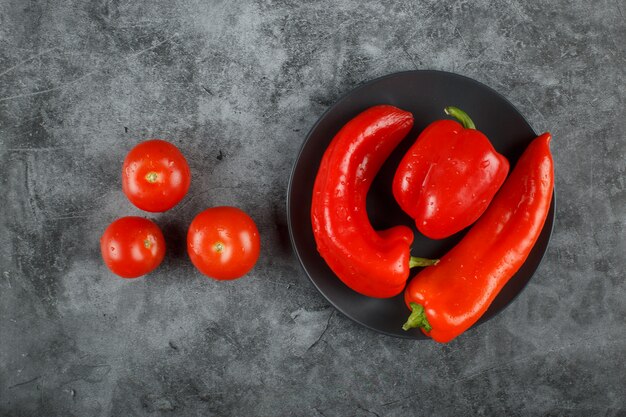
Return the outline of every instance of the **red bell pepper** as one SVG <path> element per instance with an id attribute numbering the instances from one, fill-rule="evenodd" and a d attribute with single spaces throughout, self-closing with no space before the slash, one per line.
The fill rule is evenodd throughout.
<path id="1" fill-rule="evenodd" d="M 381 105 L 367 109 L 346 124 L 335 136 L 324 154 L 315 180 L 312 201 L 311 216 L 314 235 L 319 253 L 339 279 L 352 289 L 366 296 L 381 298 L 392 297 L 402 292 L 409 276 L 409 267 L 431 265 L 436 261 L 410 257 L 410 246 L 414 238 L 412 230 L 405 226 L 396 226 L 384 231 L 375 231 L 370 223 L 366 210 L 366 196 L 373 179 L 391 152 L 413 127 L 413 114 L 389 105 Z"/>
<path id="2" fill-rule="evenodd" d="M 420 135 L 399 164 L 393 182 L 393 194 L 401 208 L 415 220 L 417 229 L 426 236 L 433 239 L 445 238 L 461 230 L 475 222 L 485 210 L 504 181 L 509 171 L 509 163 L 503 155 L 497 153 L 487 137 L 475 128 L 474 124 L 466 113 L 455 107 L 447 107 L 444 112 L 458 119 L 461 123 L 451 120 L 441 120 L 431 123 Z"/>
<path id="3" fill-rule="evenodd" d="M 411 280 L 405 291 L 405 302 L 412 312 L 402 329 L 420 327 L 424 333 L 441 343 L 449 342 L 474 324 L 484 313 L 502 288 L 524 263 L 542 230 L 551 203 L 554 178 L 552 157 L 548 146 L 552 135 L 545 133 L 532 141 L 519 160 L 515 168 L 483 215 L 456 246 L 443 256 L 436 267 L 425 268 Z"/>

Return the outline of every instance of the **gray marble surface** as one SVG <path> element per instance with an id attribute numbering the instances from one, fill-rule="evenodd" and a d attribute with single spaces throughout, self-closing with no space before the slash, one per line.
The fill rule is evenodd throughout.
<path id="1" fill-rule="evenodd" d="M 290 0 L 237 2 L 163 0 L 45 1 L 1 0 L 0 13 L 0 416 L 299 416 L 624 415 L 626 411 L 626 233 L 625 1 L 384 1 L 299 2 Z M 527 289 L 503 314 L 447 345 L 391 338 L 366 330 L 334 311 L 309 282 L 291 251 L 286 229 L 285 196 L 291 166 L 308 129 L 337 98 L 365 81 L 388 73 L 412 69 L 438 69 L 461 73 L 491 86 L 511 100 L 539 131 L 551 130 L 556 167 L 557 213 L 554 234 L 545 259 Z M 174 141 L 188 158 L 194 177 L 186 200 L 170 212 L 149 216 L 163 228 L 170 250 L 160 269 L 143 280 L 125 281 L 111 275 L 100 260 L 98 239 L 107 224 L 121 215 L 145 215 L 126 200 L 120 188 L 120 163 L 132 145 L 154 136 Z M 221 284 L 204 278 L 189 263 L 184 246 L 186 227 L 196 213 L 211 205 L 236 205 L 248 211 L 258 223 L 264 247 L 258 265 L 247 278 Z"/>

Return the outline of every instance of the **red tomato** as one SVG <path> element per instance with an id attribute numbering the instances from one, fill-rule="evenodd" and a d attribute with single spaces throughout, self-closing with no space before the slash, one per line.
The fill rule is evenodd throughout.
<path id="1" fill-rule="evenodd" d="M 227 280 L 239 278 L 249 272 L 255 264 L 259 256 L 260 250 L 260 240 L 258 230 L 254 221 L 243 211 L 234 207 L 214 207 L 206 210 L 197 215 L 190 225 L 187 237 L 187 250 L 192 262 L 200 272 L 212 278 L 220 280 Z"/>
<path id="2" fill-rule="evenodd" d="M 191 176 L 189 167 L 186 160 L 177 147 L 170 143 L 159 139 L 153 139 L 138 144 L 129 152 L 123 163 L 122 178 L 123 191 L 131 202 L 140 209 L 151 212 L 163 212 L 173 207 L 180 202 L 189 189 Z"/>
<path id="3" fill-rule="evenodd" d="M 119 218 L 109 225 L 100 239 L 101 254 L 106 265 L 112 272 L 124 278 L 135 278 L 146 274 L 158 267 L 164 257 L 165 251 L 165 242 L 161 231 L 155 223 L 145 218 L 132 216 Z"/>

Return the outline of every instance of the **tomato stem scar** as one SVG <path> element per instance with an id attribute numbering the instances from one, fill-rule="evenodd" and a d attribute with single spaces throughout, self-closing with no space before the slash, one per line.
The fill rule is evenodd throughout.
<path id="1" fill-rule="evenodd" d="M 223 243 L 218 241 L 214 245 L 214 250 L 219 253 L 221 253 L 224 249 L 224 245 Z"/>
<path id="2" fill-rule="evenodd" d="M 158 178 L 158 174 L 156 172 L 152 171 L 148 173 L 147 173 L 145 177 L 146 180 L 150 183 L 154 183 L 156 182 Z"/>

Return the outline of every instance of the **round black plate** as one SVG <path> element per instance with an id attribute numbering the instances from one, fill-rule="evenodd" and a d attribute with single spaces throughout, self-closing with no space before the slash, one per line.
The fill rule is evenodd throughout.
<path id="1" fill-rule="evenodd" d="M 465 231 L 443 240 L 431 240 L 418 233 L 411 218 L 399 208 L 391 193 L 391 183 L 397 164 L 422 130 L 433 121 L 446 117 L 442 109 L 450 104 L 468 112 L 478 128 L 490 139 L 497 151 L 506 156 L 513 167 L 524 149 L 538 135 L 512 104 L 494 90 L 476 81 L 456 74 L 438 71 L 410 71 L 388 75 L 369 82 L 350 92 L 325 112 L 311 130 L 303 144 L 293 168 L 289 183 L 287 199 L 288 226 L 293 247 L 306 273 L 323 296 L 344 315 L 369 328 L 393 336 L 421 339 L 426 338 L 419 330 L 403 331 L 401 327 L 409 313 L 401 295 L 388 299 L 378 299 L 362 296 L 344 285 L 332 272 L 318 253 L 312 231 L 310 216 L 312 189 L 322 155 L 333 137 L 346 122 L 368 107 L 380 104 L 390 104 L 413 113 L 415 120 L 414 128 L 385 163 L 373 183 L 367 198 L 368 214 L 375 229 L 381 229 L 400 224 L 411 226 L 416 231 L 411 255 L 423 257 L 440 257 L 458 242 Z M 545 225 L 537 242 L 523 266 L 502 290 L 477 324 L 485 322 L 503 310 L 524 288 L 537 268 L 546 250 L 554 222 L 554 195 Z"/>

